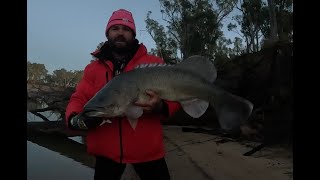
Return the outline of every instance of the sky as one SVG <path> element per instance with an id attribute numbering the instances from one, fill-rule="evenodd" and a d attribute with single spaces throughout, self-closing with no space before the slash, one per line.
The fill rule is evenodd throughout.
<path id="1" fill-rule="evenodd" d="M 27 0 L 27 60 L 33 63 L 37 63 L 44 64 L 50 74 L 55 70 L 63 68 L 67 70 L 83 70 L 86 65 L 93 59 L 90 53 L 94 51 L 100 42 L 106 41 L 105 33 L 105 29 L 107 22 L 113 11 L 120 9 L 125 9 L 132 12 L 136 27 L 137 34 L 136 38 L 147 47 L 148 51 L 155 47 L 155 43 L 151 37 L 146 31 L 145 19 L 148 11 L 152 11 L 151 18 L 165 25 L 160 10 L 160 5 L 159 0 Z M 233 39 L 235 35 L 229 32 L 224 31 L 226 37 Z"/>

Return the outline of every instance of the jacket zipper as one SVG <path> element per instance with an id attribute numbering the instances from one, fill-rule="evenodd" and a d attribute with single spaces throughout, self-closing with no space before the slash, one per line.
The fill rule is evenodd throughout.
<path id="1" fill-rule="evenodd" d="M 119 123 L 118 121 L 119 125 L 119 132 L 120 146 L 120 162 L 122 165 L 123 155 L 123 151 L 122 136 L 122 123 L 121 118 L 118 119 Z M 108 71 L 106 73 L 106 82 L 108 82 L 109 78 Z"/>
<path id="2" fill-rule="evenodd" d="M 119 127 L 119 139 L 120 143 L 119 141 L 120 145 L 120 162 L 122 165 L 123 161 L 122 163 L 123 159 L 123 149 L 122 134 L 122 118 L 120 118 L 118 119 Z M 112 72 L 112 73 L 114 77 L 117 73 L 113 70 L 111 70 L 111 68 L 106 64 L 105 64 L 107 68 L 109 68 Z M 106 72 L 106 82 L 110 81 L 109 80 L 109 75 L 107 70 Z"/>

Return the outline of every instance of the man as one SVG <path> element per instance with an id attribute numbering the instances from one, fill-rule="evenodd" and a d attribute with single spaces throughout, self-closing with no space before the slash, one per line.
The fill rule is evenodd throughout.
<path id="1" fill-rule="evenodd" d="M 135 38 L 136 32 L 135 24 L 131 12 L 123 9 L 119 9 L 113 13 L 108 22 L 105 33 L 108 41 L 100 48 L 91 54 L 97 58 L 85 67 L 83 77 L 77 86 L 75 91 L 72 95 L 66 110 L 66 117 L 67 127 L 73 130 L 88 130 L 86 142 L 88 153 L 96 157 L 94 180 L 102 180 L 120 179 L 125 167 L 126 163 L 131 163 L 142 180 L 149 179 L 157 179 L 166 180 L 170 178 L 166 162 L 164 158 L 165 154 L 161 121 L 173 115 L 181 106 L 176 102 L 171 102 L 160 99 L 156 93 L 151 91 L 145 92 L 151 97 L 148 103 L 135 102 L 144 108 L 144 114 L 139 119 L 134 130 L 125 117 L 112 118 L 107 124 L 102 118 L 85 118 L 78 116 L 81 112 L 84 105 L 109 81 L 120 73 L 130 71 L 137 65 L 143 63 L 164 63 L 162 59 L 156 56 L 148 55 L 146 47 Z"/>

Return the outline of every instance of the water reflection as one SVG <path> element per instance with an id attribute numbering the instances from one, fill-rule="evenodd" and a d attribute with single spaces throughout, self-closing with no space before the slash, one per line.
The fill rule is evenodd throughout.
<path id="1" fill-rule="evenodd" d="M 81 164 L 56 152 L 50 150 L 33 143 L 27 140 L 27 174 L 28 172 L 27 180 L 57 180 L 55 179 L 63 180 L 65 179 L 68 180 L 72 179 L 83 180 L 93 179 L 93 169 L 92 169 Z"/>
<path id="2" fill-rule="evenodd" d="M 76 136 L 72 137 L 70 137 L 68 138 L 79 143 L 84 144 L 84 138 L 81 136 Z"/>
<path id="3" fill-rule="evenodd" d="M 86 158 L 78 152 L 85 147 L 80 148 L 73 143 L 62 139 L 51 137 L 39 137 L 39 136 L 35 139 L 31 137 L 32 141 L 27 141 L 27 179 L 30 180 L 57 180 L 55 179 L 64 180 L 64 179 L 68 180 L 72 179 L 83 180 L 93 179 L 93 169 L 85 165 L 81 161 L 87 162 Z M 40 114 L 46 117 L 51 121 L 59 120 L 59 114 L 51 112 L 41 112 Z M 27 111 L 27 122 L 43 122 L 43 119 Z M 84 141 L 80 135 L 75 137 L 69 137 L 69 139 L 79 143 L 84 144 Z M 35 108 L 34 104 L 33 107 L 27 107 L 30 108 Z M 40 107 L 44 108 L 45 106 Z M 38 106 L 36 108 L 40 108 Z"/>
<path id="4" fill-rule="evenodd" d="M 51 112 L 40 112 L 39 114 L 43 115 L 45 117 L 51 121 L 54 121 L 59 120 L 59 115 L 57 113 Z M 43 122 L 44 120 L 37 116 L 29 112 L 27 112 L 27 122 Z"/>
<path id="5" fill-rule="evenodd" d="M 39 112 L 39 114 L 43 115 L 45 117 L 49 120 L 51 121 L 55 121 L 60 119 L 60 117 L 59 113 L 54 112 L 50 111 L 46 111 L 44 112 Z M 28 101 L 27 104 L 27 108 L 28 110 L 35 109 L 41 109 L 49 107 L 44 103 L 40 103 L 40 104 L 34 102 Z M 27 111 L 27 122 L 41 122 L 44 120 L 39 117 L 35 115 L 34 114 Z"/>

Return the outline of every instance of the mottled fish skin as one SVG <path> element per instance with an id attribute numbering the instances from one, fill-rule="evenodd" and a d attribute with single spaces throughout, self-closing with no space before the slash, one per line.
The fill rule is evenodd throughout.
<path id="1" fill-rule="evenodd" d="M 136 126 L 137 120 L 142 114 L 142 109 L 133 105 L 135 101 L 139 100 L 140 102 L 147 101 L 149 97 L 144 91 L 148 90 L 156 91 L 162 99 L 173 101 L 180 102 L 186 113 L 195 118 L 197 118 L 204 114 L 210 103 L 217 112 L 218 119 L 222 128 L 227 131 L 231 131 L 236 128 L 239 128 L 241 124 L 248 119 L 252 112 L 253 104 L 249 101 L 241 97 L 232 94 L 214 85 L 213 81 L 217 78 L 217 73 L 212 61 L 201 56 L 191 56 L 180 63 L 175 65 L 159 64 L 140 64 L 133 70 L 119 75 L 115 77 L 110 81 L 85 105 L 84 110 L 88 116 L 96 116 L 110 118 L 120 116 L 127 116 L 129 120 L 133 122 L 133 128 Z"/>

